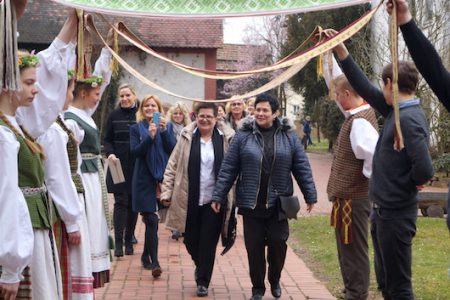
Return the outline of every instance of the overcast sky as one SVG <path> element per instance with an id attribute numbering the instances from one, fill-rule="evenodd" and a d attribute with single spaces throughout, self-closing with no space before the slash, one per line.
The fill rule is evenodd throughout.
<path id="1" fill-rule="evenodd" d="M 262 17 L 238 17 L 234 18 L 228 18 L 224 19 L 224 43 L 231 44 L 241 44 L 243 43 L 242 39 L 245 34 L 245 28 L 248 26 L 258 26 L 262 21 Z"/>

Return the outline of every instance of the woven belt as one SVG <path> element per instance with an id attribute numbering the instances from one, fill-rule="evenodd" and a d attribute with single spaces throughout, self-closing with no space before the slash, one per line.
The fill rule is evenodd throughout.
<path id="1" fill-rule="evenodd" d="M 97 154 L 89 153 L 81 153 L 81 156 L 83 160 L 90 160 L 94 159 L 101 158 L 101 155 Z"/>
<path id="2" fill-rule="evenodd" d="M 102 198 L 103 206 L 106 220 L 108 228 L 110 231 L 112 228 L 112 223 L 110 219 L 109 211 L 109 207 L 107 195 L 106 179 L 101 161 L 103 157 L 99 154 L 87 153 L 82 153 L 81 155 L 82 159 L 87 160 L 91 160 L 96 159 L 97 161 L 97 168 L 100 182 L 101 186 Z"/>
<path id="3" fill-rule="evenodd" d="M 47 190 L 46 186 L 42 186 L 42 187 L 33 188 L 29 187 L 22 187 L 20 188 L 24 196 L 30 196 L 39 195 L 47 192 Z"/>

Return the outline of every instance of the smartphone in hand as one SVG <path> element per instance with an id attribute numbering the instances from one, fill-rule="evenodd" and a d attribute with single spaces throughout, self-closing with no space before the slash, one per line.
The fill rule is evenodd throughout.
<path id="1" fill-rule="evenodd" d="M 160 120 L 160 112 L 153 112 L 152 121 L 155 125 L 159 126 Z"/>

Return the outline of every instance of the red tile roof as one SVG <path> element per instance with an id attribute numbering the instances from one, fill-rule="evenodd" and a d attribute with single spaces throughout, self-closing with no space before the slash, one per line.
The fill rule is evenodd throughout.
<path id="1" fill-rule="evenodd" d="M 222 46 L 223 42 L 223 23 L 221 19 L 171 19 L 149 18 L 123 18 L 107 16 L 111 22 L 122 20 L 133 32 L 152 47 L 198 48 L 218 48 Z M 67 8 L 59 4 L 49 0 L 37 0 L 33 1 L 28 1 L 28 4 L 25 15 L 18 21 L 19 42 L 24 43 L 49 44 L 55 38 L 63 24 L 67 14 Z M 95 18 L 98 29 L 106 35 L 106 24 L 100 22 L 100 18 Z M 123 39 L 119 39 L 121 44 L 127 44 Z"/>

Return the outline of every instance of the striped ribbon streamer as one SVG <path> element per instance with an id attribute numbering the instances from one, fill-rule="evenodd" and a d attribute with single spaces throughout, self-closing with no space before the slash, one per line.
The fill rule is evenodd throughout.
<path id="1" fill-rule="evenodd" d="M 119 34 L 133 45 L 140 49 L 146 53 L 151 55 L 154 57 L 171 64 L 175 67 L 181 70 L 200 77 L 212 79 L 234 79 L 246 77 L 260 73 L 269 72 L 262 68 L 244 71 L 225 71 L 209 70 L 193 67 L 170 59 L 158 53 L 149 46 L 132 32 L 128 28 L 123 22 L 119 22 L 116 26 L 111 24 L 103 15 L 99 15 L 114 31 L 115 33 Z M 294 54 L 304 47 L 308 42 L 312 41 L 315 35 L 319 33 L 321 29 L 320 27 L 316 27 L 314 31 L 309 36 L 300 46 L 290 54 L 272 65 L 275 66 L 280 64 L 294 57 Z"/>
<path id="2" fill-rule="evenodd" d="M 221 79 L 232 79 L 232 76 L 228 76 L 228 74 L 244 75 L 255 74 L 273 71 L 291 66 L 302 61 L 311 59 L 320 54 L 332 49 L 336 45 L 346 40 L 352 36 L 367 24 L 378 10 L 383 2 L 382 0 L 377 7 L 369 11 L 352 23 L 343 29 L 335 36 L 324 41 L 305 51 L 287 58 L 285 58 L 270 66 L 247 71 L 227 72 L 195 68 L 169 59 L 161 55 L 150 49 L 145 43 L 135 36 L 128 36 L 132 34 L 122 23 L 120 31 L 114 26 L 110 25 L 116 32 L 128 41 L 146 53 L 167 62 L 180 69 L 193 75 L 201 76 L 206 78 Z M 242 76 L 237 76 L 233 78 L 238 78 Z M 216 74 L 215 76 L 210 74 Z M 321 52 L 317 54 L 316 52 Z"/>
<path id="3" fill-rule="evenodd" d="M 90 28 L 97 34 L 104 44 L 104 45 L 125 69 L 145 84 L 153 88 L 165 93 L 184 100 L 204 102 L 212 101 L 217 102 L 226 102 L 251 97 L 275 87 L 284 82 L 293 76 L 303 68 L 309 60 L 323 53 L 332 49 L 337 45 L 343 42 L 352 36 L 367 24 L 379 8 L 382 3 L 374 9 L 373 9 L 353 23 L 342 30 L 335 36 L 326 40 L 321 43 L 316 45 L 305 52 L 301 53 L 290 59 L 275 65 L 264 68 L 267 71 L 272 71 L 287 67 L 290 67 L 280 75 L 273 80 L 257 89 L 248 93 L 241 95 L 237 95 L 227 99 L 218 100 L 216 99 L 199 99 L 182 96 L 169 91 L 153 82 L 149 80 L 123 60 L 115 51 L 108 46 L 105 40 L 101 35 L 93 22 L 90 23 Z M 190 72 L 190 70 L 186 70 L 186 72 Z"/>
<path id="4" fill-rule="evenodd" d="M 181 18 L 219 18 L 230 17 L 259 16 L 279 14 L 284 14 L 301 13 L 320 10 L 331 9 L 371 2 L 368 0 L 186 0 L 107 0 L 52 0 L 61 4 L 99 13 L 112 14 L 121 16 L 148 17 Z"/>

